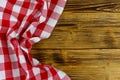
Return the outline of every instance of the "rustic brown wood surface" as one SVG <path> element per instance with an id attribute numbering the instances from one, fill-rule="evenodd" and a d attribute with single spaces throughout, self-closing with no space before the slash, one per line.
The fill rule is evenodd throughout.
<path id="1" fill-rule="evenodd" d="M 41 63 L 48 64 L 52 65 L 59 69 L 64 71 L 65 72 L 70 76 L 72 80 L 120 80 L 120 0 L 68 0 L 67 4 L 63 13 L 54 30 L 50 38 L 45 40 L 43 40 L 38 43 L 34 44 L 32 49 L 31 52 L 32 56 L 38 59 Z"/>

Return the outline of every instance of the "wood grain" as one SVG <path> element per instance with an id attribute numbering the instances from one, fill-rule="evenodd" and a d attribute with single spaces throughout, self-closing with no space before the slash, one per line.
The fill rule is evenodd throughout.
<path id="1" fill-rule="evenodd" d="M 71 12 L 64 12 L 64 13 L 61 18 L 61 19 L 55 29 L 51 37 L 51 38 L 48 39 L 40 42 L 41 43 L 35 44 L 33 48 L 44 48 L 49 49 L 47 48 L 56 49 L 64 49 L 62 48 L 68 49 L 72 49 L 95 48 L 120 48 L 120 26 L 120 13 L 72 13 L 71 15 Z M 52 46 L 49 46 L 50 45 Z"/>
<path id="2" fill-rule="evenodd" d="M 59 69 L 64 71 L 65 72 L 70 76 L 72 80 L 120 80 L 120 29 L 120 0 L 68 0 L 67 4 L 64 11 L 62 15 L 49 39 L 43 40 L 33 45 L 32 51 L 31 52 L 32 56 L 38 59 L 41 63 L 46 64 L 52 65 Z"/>
<path id="3" fill-rule="evenodd" d="M 67 6 L 66 5 L 65 11 L 76 12 L 120 12 L 120 6 L 119 3 L 120 5 L 120 0 L 88 0 L 90 1 L 84 0 L 69 0 Z"/>
<path id="4" fill-rule="evenodd" d="M 92 49 L 88 50 L 32 50 L 31 52 L 34 58 L 37 58 L 40 62 L 45 64 L 49 64 L 56 67 L 57 68 L 62 70 L 66 72 L 72 79 L 73 80 L 97 80 L 118 80 L 120 79 L 119 74 L 120 76 L 120 49 Z"/>

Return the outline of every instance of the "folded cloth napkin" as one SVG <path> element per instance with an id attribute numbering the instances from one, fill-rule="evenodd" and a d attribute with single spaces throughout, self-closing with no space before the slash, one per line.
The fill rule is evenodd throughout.
<path id="1" fill-rule="evenodd" d="M 70 79 L 64 72 L 57 69 L 52 66 L 41 64 L 35 59 L 31 57 L 30 52 L 31 49 L 33 44 L 38 42 L 41 40 L 49 37 L 61 14 L 64 8 L 66 1 L 67 0 L 0 0 L 0 80 L 70 80 Z"/>

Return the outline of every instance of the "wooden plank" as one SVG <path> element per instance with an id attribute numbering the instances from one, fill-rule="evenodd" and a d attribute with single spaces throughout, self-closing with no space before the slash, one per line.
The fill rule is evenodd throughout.
<path id="1" fill-rule="evenodd" d="M 110 3 L 119 3 L 120 0 L 68 0 L 68 2 L 66 3 L 71 4 L 78 4 L 85 5 L 90 4 L 94 4 L 107 3 L 105 4 Z"/>
<path id="2" fill-rule="evenodd" d="M 44 40 L 34 45 L 33 44 L 33 49 L 67 49 L 76 49 L 93 48 L 120 48 L 120 13 L 86 13 L 78 13 L 64 12 L 64 13 L 61 18 L 50 38 L 46 40 Z"/>
<path id="3" fill-rule="evenodd" d="M 120 12 L 120 5 L 119 7 L 120 3 L 120 0 L 68 0 L 65 10 L 65 11 L 76 12 L 102 12 L 100 11 L 105 12 Z"/>
<path id="4" fill-rule="evenodd" d="M 31 53 L 33 56 L 34 57 L 38 58 L 41 62 L 42 59 L 42 62 L 47 63 L 53 64 L 56 63 L 59 65 L 77 65 L 82 63 L 79 61 L 84 61 L 84 60 L 86 61 L 89 60 L 87 61 L 92 60 L 120 60 L 120 49 L 96 49 L 80 50 L 48 50 L 44 49 L 46 50 L 32 50 Z M 51 60 L 46 60 L 49 59 Z"/>
<path id="5" fill-rule="evenodd" d="M 72 79 L 73 80 L 104 80 L 120 80 L 120 76 L 119 78 L 120 72 L 120 50 L 118 49 L 91 49 L 87 50 L 32 50 L 31 52 L 32 56 L 38 59 L 41 63 L 48 64 L 52 65 L 61 70 L 62 70 L 68 74 Z"/>

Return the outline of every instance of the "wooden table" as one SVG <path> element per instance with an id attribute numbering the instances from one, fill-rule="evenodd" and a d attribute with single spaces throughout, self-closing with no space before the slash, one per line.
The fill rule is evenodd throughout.
<path id="1" fill-rule="evenodd" d="M 41 41 L 33 46 L 31 53 L 33 57 L 37 58 L 41 63 L 52 65 L 61 70 L 62 70 L 68 74 L 72 79 L 73 80 L 120 80 L 120 0 L 68 0 L 65 10 L 55 28 L 50 38 L 45 40 Z"/>

